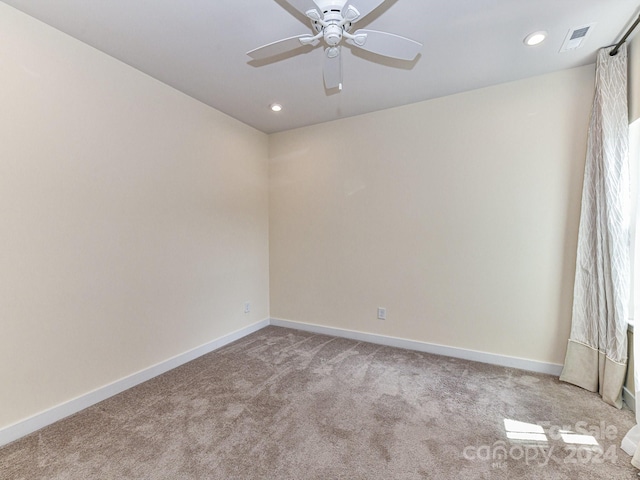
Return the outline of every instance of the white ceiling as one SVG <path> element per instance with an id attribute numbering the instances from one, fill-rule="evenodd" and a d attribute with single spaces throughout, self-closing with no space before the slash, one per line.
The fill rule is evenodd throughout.
<path id="1" fill-rule="evenodd" d="M 309 51 L 302 48 L 297 55 L 283 55 L 267 62 L 251 63 L 246 51 L 283 38 L 312 32 L 308 21 L 284 0 L 3 0 L 8 4 L 259 130 L 270 133 L 420 101 L 595 62 L 596 49 L 616 42 L 638 14 L 639 0 L 389 0 L 355 26 L 390 32 L 417 40 L 425 46 L 415 62 L 398 62 L 347 47 L 343 50 L 344 90 L 340 93 L 325 92 L 322 76 L 323 52 L 320 47 Z M 569 29 L 594 22 L 595 27 L 580 50 L 558 53 Z M 548 30 L 548 40 L 537 47 L 526 47 L 522 42 L 526 35 L 537 30 Z M 268 106 L 277 100 L 285 109 L 276 115 Z"/>

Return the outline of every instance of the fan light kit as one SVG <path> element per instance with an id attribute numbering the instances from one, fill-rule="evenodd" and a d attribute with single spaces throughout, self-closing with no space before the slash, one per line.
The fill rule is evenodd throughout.
<path id="1" fill-rule="evenodd" d="M 350 33 L 354 23 L 365 17 L 387 0 L 287 0 L 290 5 L 308 18 L 315 34 L 303 34 L 274 42 L 247 52 L 248 56 L 255 60 L 261 60 L 281 54 L 302 46 L 315 46 L 325 43 L 324 68 L 324 82 L 327 89 L 342 89 L 342 58 L 341 51 L 343 43 L 383 56 L 408 61 L 414 60 L 422 48 L 422 44 L 413 40 L 390 33 L 363 29 Z"/>
<path id="2" fill-rule="evenodd" d="M 546 31 L 538 31 L 530 34 L 525 37 L 524 42 L 527 46 L 533 46 L 538 45 L 543 42 L 546 38 L 548 34 Z"/>

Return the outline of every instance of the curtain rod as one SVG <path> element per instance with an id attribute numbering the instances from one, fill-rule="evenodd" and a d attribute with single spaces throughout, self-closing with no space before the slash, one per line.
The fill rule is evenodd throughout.
<path id="1" fill-rule="evenodd" d="M 619 42 L 618 42 L 610 53 L 610 56 L 616 56 L 620 48 L 625 42 L 629 35 L 630 35 L 640 22 L 640 14 L 637 19 L 635 21 L 627 31 Z"/>

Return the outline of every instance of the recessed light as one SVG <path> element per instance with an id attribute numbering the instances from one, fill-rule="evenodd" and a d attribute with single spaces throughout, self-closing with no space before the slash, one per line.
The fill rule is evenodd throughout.
<path id="1" fill-rule="evenodd" d="M 279 112 L 282 110 L 283 106 L 277 103 L 274 103 L 270 105 L 270 109 L 274 112 Z"/>
<path id="2" fill-rule="evenodd" d="M 534 46 L 539 44 L 543 42 L 546 38 L 548 34 L 548 32 L 544 31 L 537 31 L 530 34 L 525 37 L 524 42 L 527 46 Z"/>

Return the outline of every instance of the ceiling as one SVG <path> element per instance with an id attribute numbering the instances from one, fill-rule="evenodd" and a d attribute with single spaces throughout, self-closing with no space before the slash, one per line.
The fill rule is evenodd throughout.
<path id="1" fill-rule="evenodd" d="M 343 50 L 343 90 L 339 93 L 325 90 L 322 77 L 323 49 L 302 47 L 293 54 L 281 55 L 265 61 L 252 61 L 245 53 L 262 45 L 291 36 L 311 33 L 310 22 L 284 0 L 59 0 L 53 1 L 3 0 L 8 4 L 261 131 L 271 133 L 411 103 L 559 70 L 594 63 L 596 49 L 616 42 L 639 13 L 639 0 L 388 0 L 353 27 L 392 32 L 425 44 L 421 53 L 414 62 L 392 60 L 346 46 Z M 580 49 L 563 53 L 559 51 L 569 29 L 596 22 L 595 26 Z M 546 30 L 550 34 L 543 44 L 533 47 L 524 46 L 525 35 L 538 30 Z M 277 114 L 270 111 L 269 105 L 274 102 L 282 103 L 284 109 Z"/>

